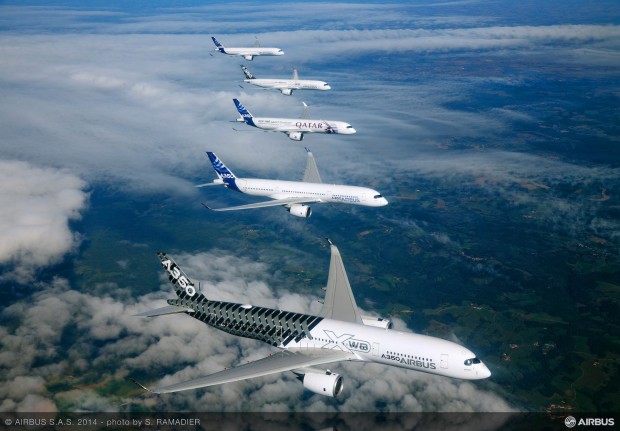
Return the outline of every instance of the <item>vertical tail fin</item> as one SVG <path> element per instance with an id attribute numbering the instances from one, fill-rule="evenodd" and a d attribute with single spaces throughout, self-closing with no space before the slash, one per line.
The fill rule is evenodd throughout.
<path id="1" fill-rule="evenodd" d="M 238 191 L 240 191 L 236 183 L 237 178 L 216 155 L 212 152 L 207 152 L 207 154 L 217 175 L 224 183 L 226 187 Z"/>
<path id="2" fill-rule="evenodd" d="M 247 124 L 256 127 L 254 123 L 252 114 L 240 103 L 238 99 L 233 99 L 233 101 L 239 113 L 243 119 L 246 123 Z"/>
<path id="3" fill-rule="evenodd" d="M 219 43 L 215 37 L 212 37 L 212 39 L 216 47 L 216 49 L 223 53 L 226 53 L 225 49 L 222 44 Z"/>
<path id="4" fill-rule="evenodd" d="M 247 79 L 255 79 L 255 77 L 249 70 L 245 65 L 241 65 L 241 68 L 245 75 Z"/>
<path id="5" fill-rule="evenodd" d="M 197 293 L 194 283 L 191 280 L 180 268 L 176 263 L 163 252 L 158 252 L 157 254 L 163 267 L 166 271 L 169 279 L 175 289 L 177 296 L 183 299 L 194 297 Z"/>

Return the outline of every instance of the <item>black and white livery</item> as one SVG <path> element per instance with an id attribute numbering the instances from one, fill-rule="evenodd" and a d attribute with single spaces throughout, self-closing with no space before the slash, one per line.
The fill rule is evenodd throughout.
<path id="1" fill-rule="evenodd" d="M 314 315 L 273 309 L 250 304 L 225 302 L 209 299 L 196 289 L 195 284 L 170 257 L 163 253 L 157 253 L 161 263 L 175 289 L 176 298 L 168 300 L 168 306 L 142 313 L 137 316 L 150 317 L 173 314 L 185 314 L 216 328 L 234 335 L 255 339 L 268 343 L 279 350 L 270 356 L 234 367 L 203 377 L 166 386 L 144 389 L 159 394 L 200 388 L 289 371 L 297 375 L 306 389 L 319 394 L 334 397 L 343 390 L 343 377 L 325 368 L 328 364 L 334 365 L 342 361 L 375 362 L 407 369 L 456 378 L 472 380 L 488 378 L 491 373 L 480 359 L 464 346 L 443 339 L 393 330 L 390 321 L 382 318 L 363 316 L 357 307 L 339 251 L 330 240 L 331 258 L 324 303 L 319 315 Z"/>

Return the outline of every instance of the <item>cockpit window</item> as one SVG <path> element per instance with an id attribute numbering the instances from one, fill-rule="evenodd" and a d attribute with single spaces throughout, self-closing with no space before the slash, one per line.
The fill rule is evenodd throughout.
<path id="1" fill-rule="evenodd" d="M 329 84 L 328 83 L 324 83 L 324 86 L 329 86 Z"/>
<path id="2" fill-rule="evenodd" d="M 375 194 L 374 199 L 378 199 L 384 197 L 380 194 L 377 195 L 376 196 Z"/>
<path id="3" fill-rule="evenodd" d="M 352 126 L 350 125 L 348 126 L 345 127 L 347 128 L 352 128 Z"/>
<path id="4" fill-rule="evenodd" d="M 470 366 L 473 364 L 477 364 L 481 363 L 480 359 L 478 358 L 472 358 L 464 361 L 464 365 L 469 366 Z"/>

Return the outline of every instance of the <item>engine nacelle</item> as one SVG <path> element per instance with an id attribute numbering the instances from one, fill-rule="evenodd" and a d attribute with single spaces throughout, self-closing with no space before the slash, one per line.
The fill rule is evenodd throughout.
<path id="1" fill-rule="evenodd" d="M 380 317 L 362 316 L 361 316 L 363 324 L 367 326 L 380 327 L 378 328 L 387 329 L 391 329 L 393 325 L 392 326 L 392 322 L 388 319 L 385 319 Z"/>
<path id="2" fill-rule="evenodd" d="M 253 60 L 253 55 L 245 55 L 243 56 L 246 60 L 251 61 Z"/>
<path id="3" fill-rule="evenodd" d="M 281 89 L 282 94 L 289 96 L 292 95 L 293 91 L 292 89 L 288 88 L 286 89 Z"/>
<path id="4" fill-rule="evenodd" d="M 305 388 L 315 393 L 331 397 L 335 397 L 343 390 L 343 380 L 342 376 L 327 371 L 325 374 L 313 372 L 306 372 L 303 376 L 302 380 L 304 388 Z"/>
<path id="5" fill-rule="evenodd" d="M 298 217 L 307 218 L 311 216 L 312 212 L 312 210 L 310 206 L 297 204 L 296 205 L 292 205 L 288 210 L 289 211 L 291 215 Z"/>
<path id="6" fill-rule="evenodd" d="M 305 135 L 301 132 L 290 132 L 289 134 L 288 132 L 288 137 L 293 140 L 298 141 L 302 141 L 304 136 Z"/>

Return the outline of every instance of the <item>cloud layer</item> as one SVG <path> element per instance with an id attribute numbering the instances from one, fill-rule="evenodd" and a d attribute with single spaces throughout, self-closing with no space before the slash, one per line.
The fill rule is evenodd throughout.
<path id="1" fill-rule="evenodd" d="M 25 283 L 31 280 L 35 270 L 57 262 L 77 245 L 79 237 L 70 230 L 69 222 L 80 218 L 87 202 L 87 194 L 84 190 L 86 184 L 79 178 L 66 172 L 51 168 L 40 168 L 25 162 L 0 160 L 0 170 L 3 174 L 3 179 L 0 183 L 0 264 L 9 266 L 11 272 L 3 276 Z"/>

